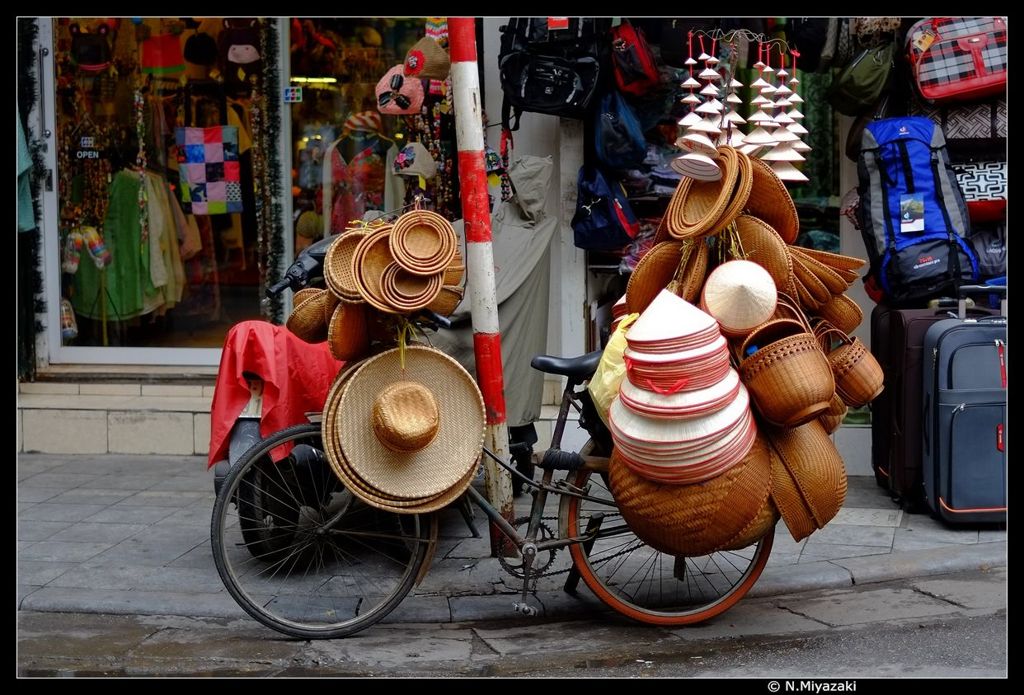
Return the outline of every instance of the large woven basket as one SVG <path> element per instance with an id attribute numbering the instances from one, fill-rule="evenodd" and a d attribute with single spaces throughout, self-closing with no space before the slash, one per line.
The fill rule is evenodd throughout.
<path id="1" fill-rule="evenodd" d="M 847 478 L 843 461 L 830 437 L 818 421 L 814 420 L 799 427 L 788 429 L 768 429 L 767 437 L 799 491 L 801 497 L 817 528 L 823 528 L 838 512 L 844 502 L 847 489 Z"/>
<path id="2" fill-rule="evenodd" d="M 767 322 L 750 333 L 743 343 L 740 354 L 747 355 L 753 346 L 759 348 L 740 362 L 739 372 L 742 381 L 747 387 L 758 410 L 769 423 L 785 427 L 794 427 L 814 419 L 827 409 L 835 388 L 832 371 L 814 336 L 807 332 L 796 321 L 782 319 Z"/>
<path id="3" fill-rule="evenodd" d="M 636 474 L 613 452 L 609 467 L 609 483 L 614 497 L 625 520 L 637 536 L 656 549 L 674 555 L 695 556 L 707 554 L 736 541 L 740 535 L 759 515 L 769 495 L 771 482 L 769 448 L 766 440 L 759 435 L 745 458 L 726 472 L 710 480 L 695 485 L 675 485 L 652 482 Z"/>
<path id="4" fill-rule="evenodd" d="M 848 406 L 861 407 L 875 399 L 884 389 L 884 375 L 881 366 L 859 338 L 853 337 L 825 322 L 821 322 L 814 330 L 823 351 L 826 355 L 834 376 L 837 393 Z M 835 342 L 840 343 L 834 347 Z"/>

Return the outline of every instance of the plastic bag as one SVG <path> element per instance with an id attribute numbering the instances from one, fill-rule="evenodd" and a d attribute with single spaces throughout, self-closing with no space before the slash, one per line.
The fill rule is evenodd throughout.
<path id="1" fill-rule="evenodd" d="M 624 352 L 627 346 L 625 335 L 632 323 L 640 316 L 639 312 L 623 316 L 616 329 L 609 339 L 597 368 L 588 385 L 588 390 L 598 413 L 604 423 L 608 426 L 608 414 L 613 400 L 618 395 L 620 384 L 626 372 L 624 357 Z"/>

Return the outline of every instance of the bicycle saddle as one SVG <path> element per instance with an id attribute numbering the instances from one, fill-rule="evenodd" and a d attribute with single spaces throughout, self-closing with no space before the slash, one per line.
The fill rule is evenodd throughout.
<path id="1" fill-rule="evenodd" d="M 575 358 L 562 358 L 546 355 L 535 356 L 531 361 L 531 367 L 545 373 L 561 375 L 566 377 L 582 379 L 590 377 L 596 369 L 602 354 L 603 350 L 597 350 Z"/>

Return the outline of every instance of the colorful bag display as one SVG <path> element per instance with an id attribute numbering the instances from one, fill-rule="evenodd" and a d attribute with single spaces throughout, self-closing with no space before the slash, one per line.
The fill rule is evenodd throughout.
<path id="1" fill-rule="evenodd" d="M 243 208 L 239 156 L 239 137 L 238 128 L 234 126 L 216 126 L 212 127 L 176 127 L 177 157 L 180 180 L 181 200 L 184 212 L 200 215 L 224 214 L 242 212 Z"/>
<path id="2" fill-rule="evenodd" d="M 921 97 L 934 103 L 950 101 L 971 101 L 1002 93 L 1006 90 L 1007 68 L 1007 33 L 1005 20 L 1000 17 L 929 17 L 913 25 L 907 35 L 907 51 L 916 88 Z"/>

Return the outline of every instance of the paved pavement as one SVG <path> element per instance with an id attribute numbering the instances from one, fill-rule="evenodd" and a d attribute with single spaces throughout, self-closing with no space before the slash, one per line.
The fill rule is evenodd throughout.
<path id="1" fill-rule="evenodd" d="M 212 474 L 206 470 L 204 458 L 118 455 L 93 456 L 21 454 L 17 463 L 17 605 L 18 611 L 243 619 L 260 631 L 226 593 L 213 564 L 209 536 L 213 501 Z M 869 478 L 853 477 L 844 509 L 826 528 L 795 544 L 780 522 L 768 566 L 747 597 L 754 598 L 825 589 L 842 590 L 871 583 L 1003 566 L 1006 562 L 1006 530 L 948 529 L 927 515 L 904 514 Z M 458 512 L 446 509 L 442 518 L 440 542 L 430 574 L 386 620 L 390 623 L 447 623 L 514 618 L 511 607 L 518 586 L 488 554 L 487 538 L 473 539 Z M 536 596 L 547 618 L 591 618 L 604 607 L 583 588 L 578 599 L 560 592 L 561 577 L 542 578 Z M 556 561 L 568 566 L 568 553 L 563 552 Z M 528 498 L 516 502 L 525 514 Z"/>

